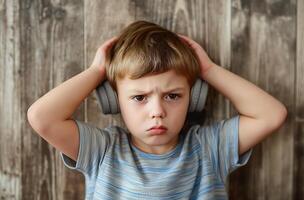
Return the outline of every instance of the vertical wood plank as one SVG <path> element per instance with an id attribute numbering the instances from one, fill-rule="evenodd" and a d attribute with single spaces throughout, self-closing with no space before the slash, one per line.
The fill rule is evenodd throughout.
<path id="1" fill-rule="evenodd" d="M 86 67 L 89 67 L 94 57 L 97 50 L 102 44 L 102 43 L 118 34 L 122 29 L 130 23 L 134 21 L 134 5 L 132 1 L 126 0 L 109 1 L 103 0 L 104 1 L 96 0 L 87 0 L 84 5 L 85 11 L 84 27 L 85 33 L 85 63 Z M 106 127 L 110 125 L 119 125 L 123 127 L 125 126 L 121 117 L 120 114 L 114 115 L 103 115 L 99 106 L 94 92 L 87 98 L 86 109 L 86 116 L 85 120 L 89 123 L 102 127 Z"/>
<path id="2" fill-rule="evenodd" d="M 300 199 L 304 197 L 304 90 L 303 92 L 304 84 L 304 51 L 304 25 L 303 21 L 304 17 L 304 0 L 298 0 L 297 3 L 297 43 L 296 41 L 297 51 L 296 68 L 295 103 L 294 109 L 295 113 L 295 129 L 294 133 L 295 135 L 295 141 L 294 146 L 295 144 L 294 167 L 294 195 L 293 199 Z"/>
<path id="3" fill-rule="evenodd" d="M 81 0 L 75 1 L 70 0 L 62 1 L 20 1 L 21 53 L 21 64 L 20 93 L 16 98 L 21 98 L 21 107 L 22 119 L 26 120 L 26 112 L 30 105 L 40 97 L 56 86 L 72 76 L 82 71 L 84 63 L 83 48 L 83 3 Z M 64 167 L 58 151 L 50 145 L 33 131 L 28 123 L 23 123 L 22 130 L 19 134 L 22 134 L 22 199 L 84 199 L 84 187 L 77 182 L 83 181 L 83 176 L 79 173 L 77 174 Z M 78 118 L 83 118 L 83 106 L 74 114 Z"/>
<path id="4" fill-rule="evenodd" d="M 23 122 L 21 110 L 20 84 L 17 80 L 21 78 L 20 67 L 20 27 L 18 27 L 20 14 L 19 9 L 19 3 L 17 0 L 9 1 L 4 1 L 0 1 L 0 79 L 1 83 L 0 84 L 0 199 L 5 199 L 10 200 L 17 199 L 21 199 L 22 195 L 22 181 L 21 159 L 22 153 L 21 149 L 22 137 L 21 125 Z"/>
<path id="5" fill-rule="evenodd" d="M 290 115 L 293 111 L 294 91 L 293 93 L 295 73 L 295 16 L 296 6 L 295 1 L 245 1 L 233 0 L 232 13 L 232 59 L 232 69 L 238 74 L 254 83 L 286 105 Z M 292 199 L 293 189 L 293 133 L 293 125 L 289 116 L 283 127 L 254 148 L 253 154 L 248 166 L 241 169 L 232 174 L 230 193 L 230 199 L 272 199 L 285 200 Z"/>
<path id="6" fill-rule="evenodd" d="M 230 43 L 231 35 L 231 1 L 215 1 L 209 0 L 205 2 L 207 4 L 203 11 L 204 15 L 204 19 L 206 22 L 206 28 L 205 35 L 203 36 L 205 43 L 203 46 L 206 50 L 208 54 L 214 62 L 230 71 L 232 71 L 230 66 L 231 42 Z M 222 119 L 228 118 L 232 116 L 236 113 L 235 109 L 231 106 L 231 102 L 220 93 L 211 87 L 211 94 L 209 99 L 209 103 L 210 107 L 207 108 L 206 112 L 213 113 L 210 117 L 210 121 L 218 121 Z"/>

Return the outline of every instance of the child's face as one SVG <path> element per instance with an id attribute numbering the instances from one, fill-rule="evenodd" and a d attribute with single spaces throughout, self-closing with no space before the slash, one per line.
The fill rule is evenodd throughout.
<path id="1" fill-rule="evenodd" d="M 186 118 L 189 100 L 190 87 L 185 77 L 177 74 L 172 70 L 160 74 L 147 76 L 134 80 L 132 80 L 127 77 L 117 81 L 117 89 L 121 113 L 125 123 L 131 134 L 132 142 L 135 146 L 144 152 L 158 154 L 163 154 L 174 148 L 178 142 L 179 133 L 183 126 Z M 167 128 L 163 133 L 157 135 L 156 131 L 149 131 L 150 128 L 157 125 L 161 125 Z"/>

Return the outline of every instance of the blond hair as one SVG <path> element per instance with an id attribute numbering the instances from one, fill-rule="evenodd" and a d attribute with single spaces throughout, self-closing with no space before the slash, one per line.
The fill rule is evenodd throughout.
<path id="1" fill-rule="evenodd" d="M 126 76 L 131 79 L 137 79 L 149 74 L 156 74 L 165 72 L 173 69 L 178 74 L 184 75 L 186 77 L 190 87 L 194 84 L 194 82 L 200 73 L 200 67 L 194 52 L 189 46 L 178 37 L 178 35 L 156 24 L 145 21 L 136 21 L 127 26 L 120 34 L 117 41 L 108 54 L 106 60 L 106 72 L 107 78 L 112 87 L 116 90 L 116 80 L 124 78 Z"/>

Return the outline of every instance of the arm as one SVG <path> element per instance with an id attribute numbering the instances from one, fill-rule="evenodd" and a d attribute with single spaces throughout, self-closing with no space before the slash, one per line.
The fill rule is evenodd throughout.
<path id="1" fill-rule="evenodd" d="M 252 83 L 223 68 L 218 66 L 211 61 L 203 49 L 194 41 L 184 36 L 180 36 L 194 49 L 198 57 L 201 67 L 201 77 L 222 94 L 229 99 L 240 114 L 239 133 L 239 156 L 257 144 L 281 126 L 285 120 L 287 115 L 287 109 L 282 103 Z"/>
<path id="2" fill-rule="evenodd" d="M 250 82 L 244 79 L 221 67 L 215 65 L 204 73 L 203 78 L 211 85 L 231 101 L 235 108 L 240 113 L 239 134 L 239 153 L 240 155 L 256 145 L 282 125 L 287 115 L 287 111 L 284 105 L 273 97 Z"/>
<path id="3" fill-rule="evenodd" d="M 50 144 L 67 155 L 72 159 L 77 160 L 77 156 L 79 144 L 79 137 L 77 125 L 75 123 L 71 118 L 72 114 L 74 113 L 81 103 L 97 86 L 105 77 L 105 69 L 103 66 L 105 52 L 113 43 L 113 38 L 102 45 L 98 50 L 91 67 L 73 77 L 51 90 L 31 105 L 27 112 L 28 120 L 33 129 Z"/>

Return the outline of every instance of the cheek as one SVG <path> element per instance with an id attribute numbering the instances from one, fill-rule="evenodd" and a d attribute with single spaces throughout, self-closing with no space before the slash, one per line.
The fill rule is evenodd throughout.
<path id="1" fill-rule="evenodd" d="M 134 126 L 138 126 L 138 122 L 141 118 L 141 114 L 138 109 L 134 108 L 134 105 L 131 104 L 126 101 L 128 100 L 121 100 L 119 101 L 121 113 L 123 119 L 125 123 L 128 127 L 128 128 L 132 128 Z"/>
<path id="2" fill-rule="evenodd" d="M 183 124 L 183 123 L 185 120 L 187 115 L 188 109 L 188 104 L 189 102 L 187 98 L 175 111 L 172 115 L 172 121 L 179 122 L 179 124 Z"/>
<path id="3" fill-rule="evenodd" d="M 180 108 L 175 111 L 175 113 L 172 113 L 173 121 L 179 122 L 179 123 L 184 121 L 186 117 L 188 109 L 188 105 L 187 107 L 185 106 L 181 106 Z"/>
<path id="4" fill-rule="evenodd" d="M 181 115 L 186 115 L 188 111 L 189 101 L 189 96 L 185 97 L 185 99 L 182 99 L 184 100 L 180 103 L 179 107 L 178 112 L 180 112 Z"/>

